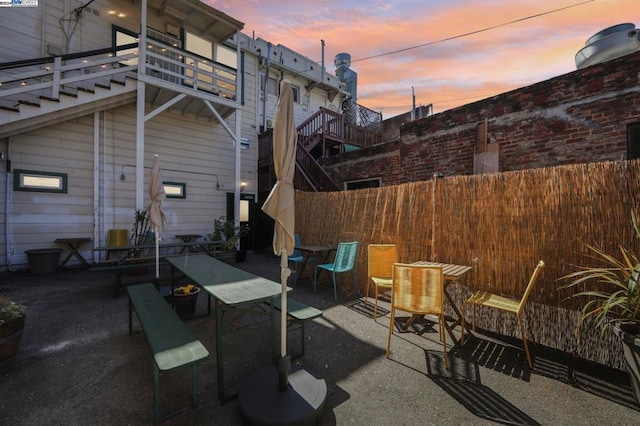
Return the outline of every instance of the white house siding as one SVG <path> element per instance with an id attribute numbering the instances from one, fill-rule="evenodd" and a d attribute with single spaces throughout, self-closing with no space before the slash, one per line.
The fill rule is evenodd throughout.
<path id="1" fill-rule="evenodd" d="M 42 24 L 44 5 L 40 5 L 36 8 L 16 7 L 3 7 L 0 11 L 0 41 L 0 61 L 13 61 L 22 59 L 42 56 L 42 46 L 40 41 L 42 38 Z"/>
<path id="2" fill-rule="evenodd" d="M 77 237 L 94 237 L 94 187 L 93 176 L 94 124 L 93 114 L 84 117 L 13 137 L 12 168 L 68 174 L 68 194 L 10 191 L 10 240 L 8 244 L 11 268 L 16 269 L 26 268 L 26 249 L 54 247 L 56 238 Z M 234 150 L 232 139 L 222 127 L 206 121 L 166 112 L 147 122 L 145 130 L 145 188 L 147 183 L 154 153 L 159 155 L 163 181 L 186 183 L 186 199 L 167 199 L 163 205 L 167 218 L 167 226 L 162 235 L 165 241 L 175 241 L 175 234 L 194 233 L 205 235 L 212 231 L 214 218 L 226 215 L 226 193 L 234 191 Z M 108 229 L 128 229 L 132 228 L 135 209 L 135 107 L 131 105 L 99 113 L 99 180 L 96 184 L 98 197 L 98 240 L 93 242 L 95 246 L 105 245 Z M 255 165 L 258 147 L 252 146 L 250 150 L 242 150 L 241 178 L 255 188 Z M 81 251 L 87 260 L 93 260 L 93 252 L 88 244 Z M 150 201 L 145 195 L 145 205 Z"/>
<path id="3" fill-rule="evenodd" d="M 87 237 L 92 235 L 93 227 L 93 183 L 92 140 L 93 128 L 91 116 L 78 119 L 12 137 L 11 161 L 12 170 L 19 169 L 60 173 L 66 173 L 68 177 L 68 190 L 66 194 L 34 192 L 11 191 L 9 197 L 9 214 L 11 218 L 9 225 L 9 239 L 7 246 L 10 264 L 19 268 L 27 262 L 25 250 L 40 248 L 55 247 L 55 238 L 76 236 Z"/>

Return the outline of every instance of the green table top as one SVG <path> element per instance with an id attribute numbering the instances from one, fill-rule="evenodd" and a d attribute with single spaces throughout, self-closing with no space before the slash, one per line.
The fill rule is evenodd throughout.
<path id="1" fill-rule="evenodd" d="M 166 259 L 169 263 L 219 301 L 228 306 L 238 305 L 266 300 L 281 294 L 282 288 L 281 284 L 262 277 L 257 276 L 227 264 L 203 253 L 204 254 L 187 254 L 183 256 L 176 256 Z M 287 291 L 292 290 L 288 286 Z"/>

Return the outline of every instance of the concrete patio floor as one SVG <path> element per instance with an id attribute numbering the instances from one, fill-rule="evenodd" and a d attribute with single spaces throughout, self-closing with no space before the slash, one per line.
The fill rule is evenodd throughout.
<path id="1" fill-rule="evenodd" d="M 323 316 L 306 325 L 306 357 L 298 361 L 319 373 L 326 381 L 329 390 L 319 425 L 440 425 L 444 424 L 577 425 L 640 425 L 640 410 L 633 400 L 627 373 L 580 360 L 538 346 L 533 348 L 535 367 L 528 370 L 519 342 L 477 335 L 466 341 L 464 348 L 450 346 L 450 371 L 444 369 L 442 348 L 436 328 L 428 321 L 417 324 L 411 332 L 393 334 L 391 360 L 385 357 L 389 319 L 388 314 L 373 321 L 371 305 L 365 306 L 359 297 L 340 294 L 336 303 L 331 285 L 323 283 L 314 295 L 311 281 L 303 279 L 290 296 L 323 310 Z M 29 307 L 21 349 L 10 370 L 0 376 L 0 425 L 135 425 L 152 423 L 152 359 L 143 334 L 128 335 L 127 298 L 123 289 L 117 299 L 113 297 L 114 273 L 71 269 L 40 275 L 22 272 L 0 274 L 0 290 Z M 212 355 L 199 368 L 199 406 L 161 423 L 165 425 L 241 425 L 237 399 L 220 405 L 217 394 L 214 317 L 188 320 L 187 324 Z M 248 374 L 270 363 L 272 342 L 269 320 L 254 321 L 259 317 L 245 317 L 232 320 L 232 331 L 225 333 L 225 387 L 234 391 Z M 184 404 L 189 395 L 191 382 L 188 372 L 161 377 L 160 388 L 163 412 Z M 246 261 L 236 266 L 278 282 L 280 260 L 271 255 L 250 252 Z M 295 355 L 300 347 L 300 331 L 290 331 L 289 351 Z M 145 277 L 127 277 L 124 282 L 151 281 L 151 273 Z M 198 312 L 206 311 L 205 297 L 199 296 Z M 162 282 L 169 283 L 169 269 L 162 267 Z M 383 314 L 389 305 L 382 301 Z"/>

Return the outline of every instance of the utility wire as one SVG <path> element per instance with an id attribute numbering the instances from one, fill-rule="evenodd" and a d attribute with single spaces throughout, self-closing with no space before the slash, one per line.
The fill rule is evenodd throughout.
<path id="1" fill-rule="evenodd" d="M 466 33 L 449 37 L 442 39 L 393 51 L 379 54 L 357 59 L 351 60 L 352 63 L 359 62 L 376 58 L 404 52 L 411 50 L 436 44 L 461 38 L 466 37 L 516 23 L 532 19 L 583 5 L 596 1 L 597 0 L 588 0 L 582 2 L 545 12 L 540 13 L 517 19 L 504 23 L 499 24 L 481 29 Z"/>

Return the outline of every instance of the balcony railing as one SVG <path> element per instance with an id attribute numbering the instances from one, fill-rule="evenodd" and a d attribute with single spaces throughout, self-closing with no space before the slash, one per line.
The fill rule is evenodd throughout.
<path id="1" fill-rule="evenodd" d="M 93 90 L 96 85 L 108 85 L 111 79 L 130 77 L 137 78 L 138 70 L 138 42 L 113 48 L 106 48 L 52 57 L 37 58 L 26 60 L 0 63 L 0 106 L 13 107 L 20 103 L 37 103 L 39 97 L 58 99 L 59 95 L 70 90 Z M 179 91 L 211 98 L 220 98 L 236 101 L 237 70 L 224 65 L 151 39 L 146 42 L 145 57 L 144 80 L 153 84 L 163 85 L 172 84 Z"/>
<path id="2" fill-rule="evenodd" d="M 146 55 L 145 75 L 151 78 L 168 82 L 208 94 L 212 94 L 231 100 L 236 100 L 237 70 L 217 62 L 152 39 L 147 39 L 145 55 Z"/>

